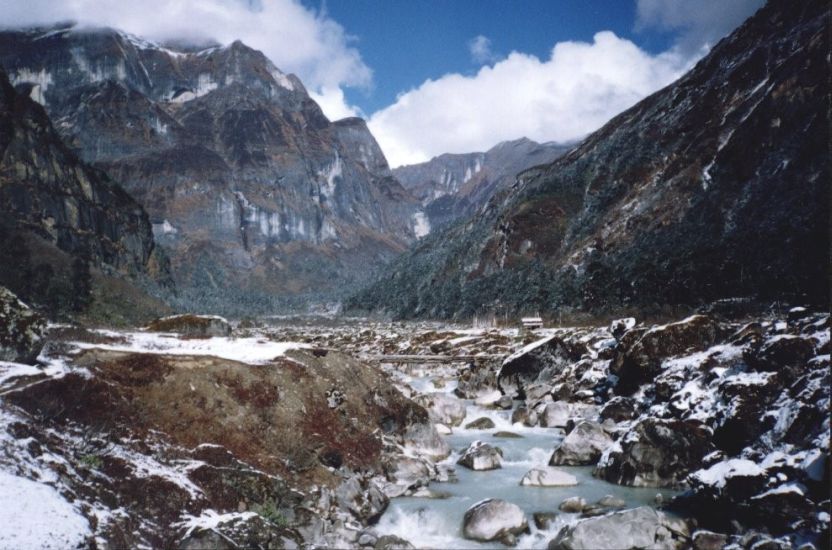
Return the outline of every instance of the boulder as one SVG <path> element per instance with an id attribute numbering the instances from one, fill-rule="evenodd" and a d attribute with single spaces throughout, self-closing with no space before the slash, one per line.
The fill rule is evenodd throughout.
<path id="1" fill-rule="evenodd" d="M 606 402 L 601 409 L 599 414 L 602 420 L 610 419 L 616 423 L 632 419 L 638 416 L 638 406 L 636 400 L 630 397 L 616 396 Z"/>
<path id="2" fill-rule="evenodd" d="M 660 369 L 663 359 L 686 353 L 703 350 L 715 344 L 720 334 L 719 324 L 710 317 L 703 315 L 695 315 L 681 321 L 651 328 L 642 334 L 633 342 L 628 339 L 622 339 L 617 353 L 610 366 L 611 371 L 619 377 L 616 391 L 620 394 L 630 394 L 641 384 L 649 381 Z"/>
<path id="3" fill-rule="evenodd" d="M 474 401 L 475 405 L 483 407 L 492 407 L 497 405 L 497 404 L 503 396 L 501 392 L 495 389 L 482 394 L 476 397 Z"/>
<path id="4" fill-rule="evenodd" d="M 5 361 L 25 363 L 34 363 L 44 344 L 43 338 L 46 327 L 46 320 L 22 302 L 10 291 L 0 286 L 0 361 Z"/>
<path id="5" fill-rule="evenodd" d="M 502 438 L 515 438 L 513 439 L 523 438 L 523 436 L 519 434 L 513 432 L 505 431 L 498 431 L 494 433 L 493 432 L 493 437 Z"/>
<path id="6" fill-rule="evenodd" d="M 199 550 L 207 548 L 222 550 L 227 550 L 258 547 L 262 541 L 269 541 L 274 547 L 289 549 L 300 549 L 303 543 L 303 539 L 296 531 L 277 524 L 269 519 L 254 513 L 249 512 L 227 514 L 228 519 L 219 522 L 213 527 L 198 527 L 190 529 L 175 547 L 185 550 Z"/>
<path id="7" fill-rule="evenodd" d="M 387 479 L 393 483 L 408 489 L 426 486 L 435 476 L 433 469 L 427 461 L 428 460 L 400 455 L 387 458 L 383 463 L 384 472 Z"/>
<path id="8" fill-rule="evenodd" d="M 463 520 L 463 536 L 467 539 L 484 542 L 512 540 L 515 536 L 529 531 L 528 523 L 524 513 L 519 506 L 500 499 L 487 499 L 474 505 L 466 511 Z"/>
<path id="9" fill-rule="evenodd" d="M 527 403 L 536 403 L 548 395 L 552 395 L 553 387 L 548 384 L 539 384 L 535 383 L 528 386 L 525 390 L 525 399 Z"/>
<path id="10" fill-rule="evenodd" d="M 431 393 L 417 396 L 414 400 L 427 409 L 434 422 L 444 424 L 450 427 L 460 426 L 466 415 L 466 404 L 462 401 L 445 393 Z"/>
<path id="11" fill-rule="evenodd" d="M 181 314 L 160 318 L 153 321 L 146 327 L 146 330 L 154 332 L 167 332 L 180 334 L 184 336 L 199 338 L 222 337 L 231 335 L 232 329 L 228 321 L 222 317 L 209 315 Z"/>
<path id="12" fill-rule="evenodd" d="M 394 535 L 385 535 L 378 538 L 373 547 L 373 550 L 410 550 L 415 548 L 410 542 Z"/>
<path id="13" fill-rule="evenodd" d="M 497 375 L 497 385 L 504 394 L 511 395 L 517 394 L 525 398 L 525 389 L 539 382 L 546 382 L 545 378 L 562 369 L 570 363 L 577 361 L 581 358 L 582 351 L 566 344 L 557 334 L 532 343 L 511 355 L 503 363 Z M 583 353 L 587 351 L 584 345 Z"/>
<path id="14" fill-rule="evenodd" d="M 588 506 L 584 498 L 578 496 L 574 496 L 566 499 L 561 502 L 559 506 L 559 510 L 563 512 L 570 513 L 580 513 Z"/>
<path id="15" fill-rule="evenodd" d="M 591 549 L 595 550 L 633 548 L 681 548 L 685 541 L 676 539 L 664 520 L 664 515 L 646 506 L 581 520 L 574 524 L 564 527 L 548 545 L 550 550 L 572 550 Z"/>
<path id="16" fill-rule="evenodd" d="M 340 508 L 350 513 L 363 524 L 368 524 L 376 522 L 386 509 L 389 503 L 389 499 L 375 483 L 359 476 L 355 475 L 343 480 L 335 491 L 336 500 Z"/>
<path id="17" fill-rule="evenodd" d="M 611 444 L 612 440 L 599 423 L 584 420 L 579 422 L 571 432 L 566 436 L 555 450 L 550 460 L 550 465 L 588 465 L 595 464 L 606 448 Z"/>
<path id="18" fill-rule="evenodd" d="M 574 486 L 579 483 L 576 477 L 562 470 L 551 467 L 544 466 L 533 468 L 523 476 L 520 484 L 524 486 L 545 487 L 557 487 Z"/>
<path id="19" fill-rule="evenodd" d="M 614 444 L 605 451 L 595 471 L 596 476 L 616 484 L 645 487 L 678 487 L 683 483 L 688 474 L 701 466 L 703 457 L 712 450 L 710 430 L 700 422 L 695 420 L 668 420 L 649 417 L 640 420 Z"/>
<path id="20" fill-rule="evenodd" d="M 532 515 L 534 524 L 537 529 L 542 530 L 548 530 L 552 525 L 557 517 L 557 513 L 553 512 L 534 512 Z"/>
<path id="21" fill-rule="evenodd" d="M 698 530 L 692 534 L 692 546 L 694 550 L 720 550 L 725 547 L 728 541 L 728 536 L 724 534 L 714 532 L 705 530 Z"/>
<path id="22" fill-rule="evenodd" d="M 485 417 L 481 417 L 465 425 L 465 429 L 474 429 L 478 430 L 493 429 L 495 426 L 494 422 L 489 418 Z"/>
<path id="23" fill-rule="evenodd" d="M 628 331 L 632 329 L 636 326 L 636 319 L 632 317 L 625 318 L 614 320 L 611 323 L 608 330 L 616 340 L 620 340 L 623 335 Z"/>
<path id="24" fill-rule="evenodd" d="M 501 468 L 502 454 L 502 450 L 487 443 L 478 440 L 471 443 L 458 460 L 457 464 L 476 471 L 481 471 Z"/>
<path id="25" fill-rule="evenodd" d="M 403 443 L 406 448 L 418 455 L 425 456 L 434 460 L 441 460 L 450 455 L 451 451 L 450 447 L 445 439 L 439 435 L 434 424 L 429 422 L 422 423 L 414 423 L 408 426 L 403 436 Z"/>
<path id="26" fill-rule="evenodd" d="M 544 427 L 565 427 L 570 417 L 570 409 L 568 404 L 563 401 L 557 401 L 552 403 L 547 403 L 541 414 L 539 416 L 540 425 Z"/>
<path id="27" fill-rule="evenodd" d="M 815 353 L 815 344 L 811 338 L 795 335 L 784 334 L 775 336 L 766 341 L 757 349 L 749 349 L 744 354 L 744 358 L 751 367 L 760 371 L 780 371 L 784 369 L 791 369 L 803 366 Z"/>
<path id="28" fill-rule="evenodd" d="M 606 495 L 597 502 L 598 506 L 605 508 L 622 508 L 626 505 L 625 501 L 612 495 Z"/>

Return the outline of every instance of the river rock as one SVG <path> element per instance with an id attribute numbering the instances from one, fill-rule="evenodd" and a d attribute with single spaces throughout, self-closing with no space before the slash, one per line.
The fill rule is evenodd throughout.
<path id="1" fill-rule="evenodd" d="M 528 523 L 524 513 L 519 506 L 500 499 L 487 499 L 474 505 L 466 511 L 463 521 L 463 536 L 468 539 L 484 542 L 489 542 L 499 540 L 510 539 L 519 534 L 529 532 Z"/>
<path id="2" fill-rule="evenodd" d="M 568 404 L 563 401 L 558 401 L 556 402 L 546 404 L 542 412 L 539 416 L 540 425 L 544 427 L 565 427 L 570 417 L 570 409 Z"/>
<path id="3" fill-rule="evenodd" d="M 407 427 L 403 437 L 404 447 L 416 454 L 421 456 L 425 456 L 434 460 L 441 460 L 450 455 L 451 449 L 446 440 L 440 436 L 433 423 L 428 422 L 422 423 L 414 423 Z"/>
<path id="4" fill-rule="evenodd" d="M 558 514 L 554 512 L 534 512 L 532 516 L 534 524 L 538 530 L 548 530 L 556 519 Z"/>
<path id="5" fill-rule="evenodd" d="M 480 395 L 474 400 L 474 404 L 478 406 L 485 407 L 491 407 L 495 406 L 499 402 L 503 395 L 500 391 L 496 389 Z"/>
<path id="6" fill-rule="evenodd" d="M 345 479 L 336 489 L 335 496 L 340 508 L 351 513 L 357 519 L 364 524 L 374 523 L 386 509 L 389 503 L 389 499 L 373 481 L 366 480 L 357 475 Z"/>
<path id="7" fill-rule="evenodd" d="M 612 495 L 606 495 L 597 502 L 598 506 L 606 508 L 622 508 L 626 505 L 625 501 Z"/>
<path id="8" fill-rule="evenodd" d="M 721 550 L 727 543 L 728 539 L 727 535 L 705 530 L 698 530 L 693 533 L 692 538 L 692 546 L 694 550 Z"/>
<path id="9" fill-rule="evenodd" d="M 631 317 L 614 320 L 611 323 L 608 330 L 616 340 L 620 340 L 623 335 L 628 331 L 632 329 L 636 326 L 636 319 Z"/>
<path id="10" fill-rule="evenodd" d="M 681 321 L 651 328 L 642 334 L 632 343 L 625 336 L 619 344 L 615 357 L 610 366 L 610 370 L 619 377 L 616 391 L 621 394 L 630 394 L 641 384 L 649 381 L 659 370 L 663 360 L 676 355 L 706 349 L 715 343 L 720 333 L 719 324 L 710 317 L 703 315 L 695 315 Z"/>
<path id="11" fill-rule="evenodd" d="M 383 464 L 384 472 L 387 479 L 397 485 L 407 489 L 411 489 L 427 485 L 430 481 L 436 477 L 431 464 L 426 460 L 402 455 L 386 458 Z"/>
<path id="12" fill-rule="evenodd" d="M 18 299 L 16 295 L 4 287 L 0 287 L 0 361 L 5 361 L 27 363 L 34 363 L 44 344 L 43 338 L 46 327 L 46 320 Z"/>
<path id="13" fill-rule="evenodd" d="M 452 433 L 452 429 L 444 424 L 438 423 L 434 425 L 436 430 L 440 435 L 451 435 Z"/>
<path id="14" fill-rule="evenodd" d="M 498 388 L 507 395 L 518 394 L 525 397 L 525 389 L 535 383 L 546 382 L 537 378 L 546 376 L 545 371 L 553 373 L 580 359 L 582 354 L 586 352 L 586 347 L 582 350 L 569 346 L 557 335 L 552 335 L 532 343 L 511 355 L 503 363 L 497 375 Z"/>
<path id="15" fill-rule="evenodd" d="M 501 468 L 502 454 L 502 450 L 487 443 L 478 440 L 473 442 L 464 452 L 457 462 L 457 464 L 476 471 L 483 471 Z"/>
<path id="16" fill-rule="evenodd" d="M 523 476 L 520 484 L 526 486 L 549 487 L 557 487 L 574 486 L 578 484 L 578 479 L 574 476 L 557 468 L 545 467 L 537 467 L 533 468 Z"/>
<path id="17" fill-rule="evenodd" d="M 815 353 L 814 340 L 798 335 L 785 334 L 772 337 L 756 350 L 752 348 L 744 353 L 744 358 L 752 368 L 761 371 L 778 371 L 803 366 Z"/>
<path id="18" fill-rule="evenodd" d="M 602 420 L 610 419 L 616 423 L 632 419 L 638 416 L 638 407 L 635 399 L 630 397 L 616 396 L 605 403 L 601 409 L 599 414 Z"/>
<path id="19" fill-rule="evenodd" d="M 451 427 L 460 426 L 466 415 L 466 404 L 462 401 L 445 393 L 432 393 L 417 396 L 413 399 L 427 409 L 435 423 L 441 423 Z"/>
<path id="20" fill-rule="evenodd" d="M 584 498 L 578 496 L 574 496 L 563 500 L 559 506 L 559 510 L 563 512 L 570 513 L 580 513 L 588 506 Z"/>
<path id="21" fill-rule="evenodd" d="M 493 429 L 495 426 L 494 422 L 489 418 L 485 417 L 481 417 L 465 425 L 465 429 L 474 429 L 478 430 Z"/>
<path id="22" fill-rule="evenodd" d="M 519 438 L 523 438 L 523 436 L 519 434 L 513 432 L 505 431 L 498 431 L 494 433 L 493 432 L 493 437 L 502 438 L 513 438 L 517 439 Z"/>
<path id="23" fill-rule="evenodd" d="M 611 444 L 612 440 L 600 424 L 584 420 L 577 423 L 574 429 L 566 436 L 555 450 L 550 460 L 550 465 L 554 466 L 561 465 L 586 465 L 595 464 L 605 449 Z"/>
<path id="24" fill-rule="evenodd" d="M 394 535 L 385 535 L 378 538 L 372 550 L 410 550 L 415 548 L 410 542 Z"/>
<path id="25" fill-rule="evenodd" d="M 160 318 L 153 321 L 146 327 L 146 330 L 156 332 L 168 332 L 180 334 L 184 336 L 199 338 L 222 337 L 231 335 L 232 330 L 230 324 L 225 318 L 211 315 L 181 314 Z"/>
<path id="26" fill-rule="evenodd" d="M 548 545 L 549 550 L 581 550 L 586 549 L 597 550 L 631 548 L 674 548 L 682 546 L 682 542 L 674 540 L 672 532 L 664 525 L 663 515 L 647 506 L 581 520 L 574 524 L 564 527 Z"/>
<path id="27" fill-rule="evenodd" d="M 691 471 L 698 469 L 701 465 L 702 459 L 712 448 L 709 429 L 696 420 L 683 421 L 652 418 L 647 417 L 640 420 L 612 446 L 603 455 L 596 468 L 595 475 L 611 482 L 623 485 L 646 487 L 675 487 L 680 485 Z"/>
<path id="28" fill-rule="evenodd" d="M 532 384 L 527 387 L 525 393 L 527 403 L 534 403 L 542 399 L 546 396 L 552 394 L 553 388 L 550 384 L 537 383 L 536 384 Z"/>

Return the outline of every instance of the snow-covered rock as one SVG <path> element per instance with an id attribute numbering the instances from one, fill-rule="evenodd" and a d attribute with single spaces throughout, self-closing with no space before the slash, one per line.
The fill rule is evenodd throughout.
<path id="1" fill-rule="evenodd" d="M 544 466 L 533 468 L 522 477 L 520 484 L 526 486 L 549 487 L 557 487 L 574 486 L 578 484 L 577 478 L 571 474 L 559 469 L 551 467 Z"/>

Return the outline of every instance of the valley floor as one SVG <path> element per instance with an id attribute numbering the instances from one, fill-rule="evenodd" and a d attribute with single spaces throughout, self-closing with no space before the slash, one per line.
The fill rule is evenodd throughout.
<path id="1" fill-rule="evenodd" d="M 246 547 L 481 548 L 510 545 L 526 548 L 718 547 L 753 548 L 823 547 L 830 540 L 829 460 L 830 426 L 829 315 L 796 308 L 785 314 L 737 321 L 699 314 L 667 325 L 644 326 L 629 318 L 605 327 L 569 327 L 525 332 L 510 328 L 471 328 L 431 323 L 376 323 L 359 319 L 317 321 L 272 318 L 225 327 L 222 319 L 205 321 L 208 333 L 94 330 L 62 325 L 51 325 L 36 366 L 0 361 L 0 547 L 124 547 L 241 548 Z M 443 362 L 404 360 L 401 356 L 443 356 Z"/>

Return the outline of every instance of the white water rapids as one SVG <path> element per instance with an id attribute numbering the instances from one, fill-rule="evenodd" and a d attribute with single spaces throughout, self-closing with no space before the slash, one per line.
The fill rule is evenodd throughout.
<path id="1" fill-rule="evenodd" d="M 409 541 L 418 548 L 488 548 L 503 547 L 499 542 L 480 543 L 462 538 L 462 522 L 466 510 L 478 501 L 489 498 L 498 498 L 517 504 L 526 512 L 531 533 L 518 538 L 517 548 L 545 548 L 564 525 L 577 521 L 581 515 L 560 512 L 557 507 L 565 498 L 581 496 L 589 503 L 594 503 L 606 495 L 613 495 L 625 501 L 628 508 L 654 504 L 658 492 L 667 501 L 675 492 L 663 489 L 623 487 L 592 477 L 593 467 L 557 467 L 577 477 L 580 484 L 572 487 L 532 487 L 519 485 L 523 475 L 536 466 L 545 466 L 562 435 L 558 429 L 531 427 L 510 423 L 511 411 L 487 409 L 467 401 L 467 416 L 460 427 L 453 428 L 453 434 L 445 436 L 453 451 L 445 462 L 455 467 L 458 481 L 445 483 L 432 482 L 431 491 L 450 495 L 442 499 L 403 497 L 393 499 L 375 529 L 380 535 L 394 535 Z M 478 439 L 503 449 L 502 469 L 476 472 L 455 464 L 456 460 L 469 444 Z M 457 383 L 449 382 L 440 389 L 433 387 L 431 376 L 409 376 L 396 371 L 395 378 L 419 393 L 437 391 L 452 392 Z M 548 530 L 540 531 L 535 526 L 531 515 L 536 512 L 555 512 L 557 517 Z M 488 417 L 495 423 L 495 428 L 484 430 L 468 430 L 461 427 L 480 417 Z M 495 432 L 506 431 L 523 436 L 519 438 L 494 437 Z"/>

